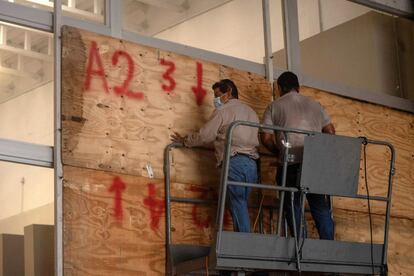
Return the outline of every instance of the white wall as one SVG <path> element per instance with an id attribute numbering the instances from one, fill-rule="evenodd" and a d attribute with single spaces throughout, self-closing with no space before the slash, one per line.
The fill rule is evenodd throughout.
<path id="1" fill-rule="evenodd" d="M 53 145 L 53 83 L 50 82 L 44 85 L 1 104 L 0 105 L 0 138 L 13 139 L 33 143 Z M 50 204 L 54 201 L 53 169 L 44 168 L 4 162 L 0 162 L 0 220 L 43 206 Z M 50 211 L 47 216 L 46 220 L 50 221 Z M 53 212 L 51 218 L 53 222 Z M 0 230 L 2 228 L 0 221 Z"/>
<path id="2" fill-rule="evenodd" d="M 1 204 L 0 213 L 0 220 L 47 204 L 53 202 L 54 198 L 53 173 L 53 169 L 25 165 L 6 162 L 0 162 L 0 200 Z"/>
<path id="3" fill-rule="evenodd" d="M 264 55 L 263 26 L 261 0 L 235 0 L 191 19 L 158 34 L 155 37 L 168 40 L 203 49 L 262 63 Z M 275 35 L 280 34 L 274 40 L 274 48 L 283 47 L 283 38 L 280 0 L 271 0 L 272 18 L 272 22 L 275 27 L 272 31 Z"/>
<path id="4" fill-rule="evenodd" d="M 49 145 L 53 145 L 53 82 L 51 81 L 28 92 L 6 102 L 0 104 L 0 138 L 13 139 L 33 143 Z"/>
<path id="5" fill-rule="evenodd" d="M 262 63 L 264 55 L 263 26 L 261 0 L 234 0 L 226 4 L 193 18 L 155 35 L 155 37 L 172 41 L 179 43 L 252 61 Z M 370 9 L 344 0 L 321 0 L 321 14 L 319 13 L 318 0 L 298 0 L 298 8 L 300 39 L 305 39 L 320 33 L 321 29 L 326 30 L 370 11 Z M 273 53 L 284 48 L 281 0 L 270 0 L 272 43 Z"/>

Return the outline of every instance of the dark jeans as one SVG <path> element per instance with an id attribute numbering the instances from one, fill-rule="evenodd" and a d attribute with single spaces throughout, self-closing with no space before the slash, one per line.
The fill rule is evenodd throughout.
<path id="1" fill-rule="evenodd" d="M 251 188 L 231 185 L 229 185 L 227 189 L 227 193 L 229 201 L 229 205 L 232 216 L 234 231 L 239 232 L 250 232 L 250 221 L 248 209 L 248 201 Z M 253 183 L 257 183 L 257 162 L 246 155 L 238 154 L 230 158 L 230 164 L 229 169 L 228 180 L 232 181 Z"/>
<path id="2" fill-rule="evenodd" d="M 331 215 L 328 196 L 316 194 L 307 194 L 306 197 L 320 237 L 320 239 L 333 240 L 334 238 L 334 224 Z M 287 187 L 292 187 L 299 186 L 300 182 L 301 164 L 295 164 L 293 165 L 289 165 L 287 169 L 286 184 Z M 293 233 L 293 227 L 291 201 L 291 193 L 285 193 L 284 208 L 285 217 L 287 218 L 288 223 L 291 234 Z M 300 226 L 300 214 L 301 212 L 300 197 L 299 193 L 295 193 L 294 200 L 294 204 L 295 220 L 297 232 L 297 237 L 299 236 Z M 281 186 L 282 180 L 283 167 L 278 167 L 277 174 L 277 183 Z M 306 229 L 306 222 L 304 226 Z"/>
<path id="3" fill-rule="evenodd" d="M 227 191 L 228 205 L 229 206 L 233 221 L 233 227 L 235 232 L 250 232 L 250 219 L 248 209 L 248 201 L 251 188 L 231 185 L 228 185 Z M 233 181 L 240 182 L 257 183 L 258 177 L 256 160 L 252 159 L 246 155 L 238 154 L 230 158 L 228 180 Z M 220 271 L 219 276 L 230 276 L 233 271 Z"/>

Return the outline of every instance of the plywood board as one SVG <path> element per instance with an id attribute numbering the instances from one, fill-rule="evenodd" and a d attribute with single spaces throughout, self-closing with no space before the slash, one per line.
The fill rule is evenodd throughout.
<path id="1" fill-rule="evenodd" d="M 64 221 L 65 275 L 109 275 L 116 272 L 116 275 L 160 275 L 164 274 L 165 214 L 162 207 L 164 202 L 163 185 L 161 181 L 143 177 L 118 174 L 102 171 L 65 166 L 64 185 Z M 213 236 L 212 227 L 214 223 L 215 207 L 206 207 L 177 203 L 172 206 L 172 233 L 174 242 L 192 244 L 210 244 Z M 389 255 L 390 267 L 398 272 L 400 264 L 403 272 L 412 270 L 411 250 L 413 243 L 412 220 L 392 218 L 391 222 Z M 340 240 L 369 242 L 369 221 L 366 213 L 335 209 L 336 238 Z M 202 186 L 188 187 L 188 184 L 172 183 L 173 195 L 196 198 L 205 198 Z M 122 195 L 122 218 L 116 216 L 115 194 L 109 190 L 118 176 L 125 185 Z M 374 242 L 382 241 L 383 236 L 382 227 L 384 216 L 374 215 Z M 318 238 L 308 215 L 309 237 Z M 227 221 L 225 229 L 231 229 L 231 221 Z M 252 211 L 251 218 L 256 215 Z M 154 189 L 151 195 L 151 185 Z"/>
<path id="2" fill-rule="evenodd" d="M 140 177 L 112 174 L 101 171 L 64 166 L 64 263 L 65 275 L 164 275 L 165 248 L 165 216 L 163 210 L 163 185 L 161 181 L 152 180 Z M 109 191 L 117 178 L 125 185 L 123 190 L 121 189 L 121 214 L 116 214 L 115 192 Z M 152 195 L 150 198 L 149 186 L 153 186 Z"/>
<path id="3" fill-rule="evenodd" d="M 198 129 L 209 117 L 213 110 L 211 85 L 221 78 L 232 77 L 239 88 L 240 99 L 249 103 L 261 114 L 271 97 L 270 87 L 263 77 L 253 74 L 230 69 L 219 65 L 156 49 L 126 42 L 78 30 L 73 28 L 65 27 L 63 34 L 63 56 L 62 65 L 64 73 L 62 89 L 63 93 L 62 123 L 63 127 L 63 160 L 64 164 L 137 175 L 146 175 L 145 167 L 147 163 L 151 164 L 157 178 L 162 178 L 163 151 L 166 145 L 170 143 L 170 135 L 175 131 L 185 134 Z M 176 180 L 180 182 L 192 182 L 200 180 L 199 172 L 176 158 L 177 162 L 172 164 L 177 169 Z M 143 93 L 141 98 L 133 98 L 129 92 L 121 95 L 116 92 L 129 76 L 131 80 L 128 86 L 134 96 L 139 92 Z M 203 163 L 196 166 L 207 169 L 215 167 L 215 160 L 211 158 L 205 159 L 197 159 Z M 203 101 L 198 101 L 193 90 L 199 86 L 206 94 Z M 174 87 L 170 92 L 164 90 Z M 252 98 L 252 92 L 258 94 Z M 183 172 L 186 167 L 189 171 Z"/>
<path id="4" fill-rule="evenodd" d="M 414 221 L 407 219 L 391 218 L 390 223 L 388 254 L 388 263 L 389 275 L 413 275 L 414 271 L 414 255 L 413 251 L 414 243 L 414 232 L 411 230 L 414 229 Z M 336 234 L 336 239 L 338 240 L 364 242 L 370 242 L 369 218 L 366 213 L 348 211 L 338 209 L 335 210 Z M 384 216 L 372 215 L 373 227 L 373 241 L 379 243 L 383 243 L 384 234 L 383 230 Z"/>
<path id="5" fill-rule="evenodd" d="M 110 275 L 116 272 L 116 275 L 163 275 L 165 262 L 165 205 L 164 184 L 162 180 L 114 173 L 97 170 L 65 166 L 64 171 L 64 245 L 65 275 Z M 215 221 L 216 205 L 208 206 L 189 204 L 173 203 L 171 212 L 172 232 L 173 241 L 177 243 L 202 244 L 210 244 L 213 235 L 212 231 Z M 171 183 L 172 196 L 205 199 L 216 199 L 216 192 L 205 187 L 186 184 Z M 226 229 L 232 229 L 232 224 L 227 213 L 226 220 Z M 120 192 L 118 203 L 116 191 L 118 186 Z"/>
<path id="6" fill-rule="evenodd" d="M 239 89 L 240 99 L 253 107 L 260 117 L 271 100 L 270 84 L 261 76 L 216 64 L 71 28 L 65 27 L 63 33 L 63 54 L 62 115 L 64 178 L 65 275 L 163 275 L 165 262 L 165 213 L 163 207 L 164 194 L 163 153 L 173 131 L 185 134 L 202 126 L 213 112 L 211 85 L 220 79 L 227 78 L 234 80 Z M 303 86 L 300 92 L 318 100 L 330 114 L 338 134 L 356 137 L 360 136 L 392 142 L 397 151 L 396 170 L 393 196 L 389 260 L 391 272 L 410 276 L 412 257 L 409 252 L 414 245 L 405 241 L 411 239 L 414 215 L 414 204 L 411 198 L 414 192 L 414 115 L 342 97 Z M 171 177 L 173 195 L 199 198 L 216 198 L 220 175 L 212 150 L 174 149 L 171 153 Z M 173 240 L 178 243 L 207 244 L 211 242 L 216 210 L 214 206 L 196 206 L 192 204 L 174 204 L 172 208 L 172 222 Z M 335 212 L 337 239 L 366 239 L 367 201 L 335 198 Z M 386 188 L 389 151 L 378 147 L 369 146 L 367 150 L 368 183 L 371 195 L 384 195 Z M 274 184 L 276 165 L 274 157 L 262 157 L 262 183 Z M 372 202 L 372 212 L 376 214 L 375 221 L 381 222 L 384 205 Z M 116 204 L 116 191 L 109 191 L 113 184 L 122 188 L 121 209 Z M 266 212 L 266 231 L 271 232 L 270 223 L 276 223 L 276 214 L 270 219 Z M 274 193 L 266 193 L 266 204 L 273 204 L 277 198 Z M 318 237 L 308 214 L 310 237 Z M 149 163 L 154 170 L 155 179 L 149 179 L 146 167 Z M 361 172 L 359 193 L 365 194 L 364 177 Z M 257 203 L 257 191 L 252 192 L 252 203 Z M 227 214 L 226 227 L 231 229 L 231 220 Z M 375 239 L 380 237 L 380 227 L 376 226 Z M 252 221 L 258 211 L 251 210 Z M 206 94 L 203 100 L 199 96 L 204 90 Z"/>
<path id="7" fill-rule="evenodd" d="M 396 151 L 396 172 L 394 178 L 392 202 L 392 207 L 391 211 L 393 216 L 414 219 L 414 204 L 411 199 L 414 194 L 414 142 L 414 133 L 413 129 L 414 115 L 404 112 L 368 103 L 361 102 L 342 97 L 314 89 L 303 87 L 301 92 L 318 100 L 326 109 L 331 116 L 338 134 L 355 137 L 364 136 L 370 139 L 386 141 L 392 143 Z M 370 193 L 372 195 L 385 196 L 388 186 L 388 177 L 390 154 L 390 150 L 383 147 L 370 145 L 367 148 L 367 176 Z M 335 198 L 335 206 L 339 208 L 351 210 L 367 211 L 367 202 L 364 200 L 357 200 L 341 198 Z M 359 190 L 360 194 L 366 195 L 365 183 L 363 167 L 362 161 L 361 164 Z M 380 214 L 384 214 L 384 205 L 376 202 L 372 202 L 373 207 L 372 212 Z"/>

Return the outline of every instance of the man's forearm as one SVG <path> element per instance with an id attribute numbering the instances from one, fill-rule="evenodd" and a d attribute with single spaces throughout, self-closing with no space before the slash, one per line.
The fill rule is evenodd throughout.
<path id="1" fill-rule="evenodd" d="M 200 135 L 199 131 L 195 132 L 193 132 L 187 135 L 184 139 L 184 143 L 183 144 L 187 147 L 191 147 L 200 146 L 204 143 L 203 142 Z"/>

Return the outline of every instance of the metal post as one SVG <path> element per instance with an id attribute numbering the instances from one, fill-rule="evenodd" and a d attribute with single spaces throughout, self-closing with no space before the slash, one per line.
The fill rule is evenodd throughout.
<path id="1" fill-rule="evenodd" d="M 284 200 L 285 194 L 282 190 L 280 193 L 280 197 L 279 212 L 278 219 L 277 232 L 276 234 L 280 236 L 281 234 L 282 220 L 284 208 Z M 282 183 L 278 184 L 284 188 L 286 185 L 287 172 L 288 162 L 288 147 L 286 146 L 284 152 L 283 172 L 282 173 Z M 287 132 L 283 132 L 286 141 L 286 145 L 289 145 L 288 144 L 288 134 Z"/>
<path id="2" fill-rule="evenodd" d="M 386 145 L 390 148 L 391 153 L 391 157 L 389 179 L 388 191 L 387 195 L 386 212 L 385 226 L 384 235 L 384 243 L 382 259 L 382 264 L 386 266 L 387 260 L 387 252 L 388 244 L 389 226 L 390 217 L 391 205 L 391 201 L 392 189 L 393 177 L 395 173 L 395 152 L 394 147 L 390 144 Z"/>
<path id="3" fill-rule="evenodd" d="M 291 210 L 293 229 L 293 234 L 295 241 L 295 250 L 296 256 L 297 270 L 300 274 L 301 270 L 299 254 L 299 249 L 298 242 L 299 238 L 297 234 L 297 229 L 295 212 L 294 203 L 294 192 L 290 192 L 291 198 L 290 196 L 291 202 Z"/>
<path id="4" fill-rule="evenodd" d="M 62 15 L 61 0 L 54 0 L 54 15 L 53 19 L 54 33 L 54 107 L 54 173 L 55 183 L 54 188 L 55 234 L 55 276 L 63 276 L 63 195 L 63 169 L 61 151 L 62 146 L 61 143 L 61 17 Z"/>
<path id="5" fill-rule="evenodd" d="M 300 220 L 300 224 L 299 239 L 303 237 L 303 239 L 307 237 L 303 236 L 301 236 L 305 234 L 304 228 L 306 228 L 305 213 L 305 198 L 306 196 L 302 189 L 300 194 L 301 212 Z"/>
<path id="6" fill-rule="evenodd" d="M 271 34 L 270 13 L 269 4 L 269 0 L 262 0 L 263 18 L 264 41 L 265 51 L 265 68 L 266 78 L 271 84 L 273 87 L 273 55 L 272 51 Z"/>
<path id="7" fill-rule="evenodd" d="M 119 1 L 113 0 L 110 1 L 108 0 L 105 2 L 109 5 L 106 6 L 106 20 L 105 18 L 106 25 L 108 25 L 111 31 L 111 36 L 114 37 L 118 38 L 122 38 L 122 7 L 123 1 Z"/>
<path id="8" fill-rule="evenodd" d="M 172 270 L 171 265 L 172 265 L 170 259 L 171 255 L 169 251 L 171 243 L 171 220 L 170 213 L 171 215 L 170 204 L 170 158 L 169 154 L 172 146 L 171 144 L 165 148 L 164 155 L 164 167 L 165 189 L 165 206 L 166 228 L 166 272 L 168 276 Z"/>
<path id="9" fill-rule="evenodd" d="M 298 17 L 297 0 L 282 0 L 283 21 L 284 25 L 284 31 L 285 45 L 287 66 L 288 70 L 295 72 L 299 77 L 301 72 L 300 68 L 301 64 L 300 59 L 299 31 L 298 22 Z"/>
<path id="10" fill-rule="evenodd" d="M 217 235 L 216 254 L 219 255 L 220 246 L 221 242 L 221 234 L 223 230 L 223 223 L 225 208 L 226 194 L 227 184 L 228 172 L 230 160 L 231 145 L 232 135 L 233 130 L 238 124 L 238 122 L 233 122 L 230 126 L 227 131 L 226 140 L 225 153 L 223 157 L 222 165 L 221 180 L 221 184 L 222 186 L 220 190 L 219 201 L 219 207 L 217 215 L 217 221 L 216 225 L 218 225 L 217 230 Z"/>

